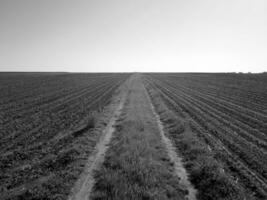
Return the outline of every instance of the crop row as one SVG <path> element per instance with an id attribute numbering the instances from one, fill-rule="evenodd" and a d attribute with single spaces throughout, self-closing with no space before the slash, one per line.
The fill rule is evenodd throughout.
<path id="1" fill-rule="evenodd" d="M 214 103 L 217 99 L 213 99 L 213 101 L 211 101 L 206 97 L 203 95 L 200 99 L 193 94 L 186 92 L 186 89 L 182 88 L 181 90 L 179 87 L 179 94 L 181 95 L 189 101 L 194 103 L 193 104 L 206 112 L 210 112 L 209 113 L 213 118 L 218 120 L 221 124 L 229 127 L 233 132 L 233 133 L 237 133 L 248 141 L 253 143 L 260 147 L 263 147 L 266 151 L 266 144 L 267 138 L 264 133 L 260 132 L 261 131 L 256 130 L 248 125 L 243 121 L 241 121 L 236 117 L 231 115 L 224 110 L 219 109 L 219 105 Z M 170 89 L 177 90 L 177 87 L 168 84 L 168 88 Z M 240 111 L 239 109 L 239 112 L 241 115 Z"/>
<path id="2" fill-rule="evenodd" d="M 240 180 L 244 180 L 246 176 L 246 180 L 255 185 L 258 191 L 264 191 L 266 188 L 266 160 L 265 143 L 246 133 L 247 139 L 243 134 L 242 138 L 236 131 L 239 130 L 237 126 L 232 124 L 230 120 L 222 117 L 224 113 L 214 109 L 214 104 L 210 104 L 197 98 L 192 95 L 185 94 L 184 90 L 180 90 L 165 83 L 166 79 L 162 80 L 151 78 L 147 78 L 148 82 L 155 87 L 164 97 L 165 101 L 169 101 L 176 109 L 181 114 L 187 113 L 193 121 L 193 126 L 195 130 L 198 130 L 199 135 L 206 138 L 210 146 L 219 146 L 221 151 L 225 155 L 224 158 L 227 162 L 229 168 L 234 169 L 239 172 Z M 262 150 L 258 149 L 258 144 L 262 144 Z M 248 142 L 251 138 L 256 140 L 253 142 Z M 235 131 L 233 131 L 233 127 L 236 127 Z M 181 109 L 177 109 L 178 106 Z"/>
<path id="3" fill-rule="evenodd" d="M 1 127 L 1 152 L 0 167 L 1 171 L 0 176 L 1 181 L 0 188 L 0 193 L 4 198 L 8 199 L 10 195 L 16 196 L 17 195 L 27 199 L 45 197 L 53 199 L 58 193 L 66 195 L 75 179 L 81 171 L 81 164 L 77 165 L 76 161 L 89 155 L 84 155 L 90 153 L 91 149 L 95 144 L 97 135 L 92 135 L 91 129 L 94 128 L 94 119 L 101 110 L 110 100 L 117 88 L 127 79 L 128 75 L 120 75 L 100 76 L 97 80 L 91 81 L 88 75 L 89 81 L 82 80 L 76 84 L 80 87 L 69 88 L 64 91 L 62 95 L 55 99 L 43 98 L 47 100 L 42 101 L 42 97 L 37 96 L 29 97 L 40 101 L 34 104 L 34 100 L 29 99 L 29 102 L 33 102 L 33 107 L 19 110 L 18 114 L 22 117 L 9 122 Z M 52 90 L 46 93 L 48 96 L 56 92 Z M 11 113 L 4 113 L 13 117 L 15 116 Z M 28 189 L 33 187 L 36 189 Z M 75 79 L 75 82 L 79 80 Z"/>
<path id="4" fill-rule="evenodd" d="M 172 87 L 178 88 L 180 92 L 182 90 L 188 93 L 195 98 L 197 98 L 203 101 L 214 104 L 215 107 L 232 116 L 239 120 L 247 123 L 254 128 L 262 129 L 267 127 L 267 115 L 261 114 L 256 112 L 256 111 L 249 109 L 243 107 L 217 97 L 216 95 L 212 95 L 206 94 L 202 92 L 199 92 L 198 89 L 193 90 L 189 88 L 184 86 L 178 81 L 173 80 L 173 81 L 169 80 L 166 78 L 160 80 Z M 209 88 L 208 85 L 207 88 Z M 242 99 L 239 100 L 242 101 Z"/>
<path id="5" fill-rule="evenodd" d="M 266 178 L 267 173 L 266 168 L 265 161 L 267 160 L 266 155 L 258 149 L 256 145 L 250 145 L 248 149 L 249 143 L 240 137 L 230 130 L 229 131 L 227 126 L 223 126 L 218 120 L 211 115 L 212 111 L 209 111 L 208 108 L 203 108 L 200 103 L 197 99 L 195 102 L 181 95 L 180 90 L 179 92 L 172 90 L 168 87 L 162 87 L 162 85 L 157 84 L 157 87 L 163 91 L 169 96 L 184 106 L 191 115 L 193 117 L 198 120 L 198 121 L 205 129 L 210 131 L 216 137 L 220 140 L 223 140 L 225 145 L 226 145 L 245 162 L 252 168 L 264 177 Z"/>
<path id="6" fill-rule="evenodd" d="M 242 77 L 236 75 L 230 74 L 222 74 L 224 75 L 212 74 L 166 74 L 164 75 L 160 75 L 159 77 L 163 78 L 168 81 L 175 83 L 178 77 L 179 81 L 179 86 L 183 86 L 196 92 L 200 92 L 203 94 L 208 94 L 212 96 L 219 97 L 225 101 L 234 103 L 235 106 L 241 106 L 244 108 L 264 114 L 266 116 L 266 108 L 267 104 L 266 101 L 267 97 L 266 92 L 266 75 L 262 77 L 255 75 L 253 79 L 248 76 L 242 78 Z M 154 79 L 159 75 L 153 75 Z"/>

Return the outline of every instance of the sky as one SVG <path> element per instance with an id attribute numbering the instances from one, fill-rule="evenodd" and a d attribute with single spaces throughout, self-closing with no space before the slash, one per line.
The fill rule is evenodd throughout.
<path id="1" fill-rule="evenodd" d="M 80 72 L 258 72 L 267 71 L 267 0 L 261 0 L 0 0 L 0 71 L 57 71 Z"/>

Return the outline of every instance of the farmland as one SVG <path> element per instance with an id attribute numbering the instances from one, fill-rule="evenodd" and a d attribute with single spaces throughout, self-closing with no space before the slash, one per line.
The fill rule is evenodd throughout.
<path id="1" fill-rule="evenodd" d="M 199 191 L 199 195 L 201 199 L 211 199 L 220 193 L 218 186 L 224 188 L 226 193 L 240 194 L 239 198 L 245 195 L 247 199 L 266 199 L 267 183 L 267 162 L 266 145 L 267 117 L 266 113 L 267 93 L 267 74 L 254 75 L 236 74 L 148 74 L 146 78 L 147 89 L 148 88 L 157 95 L 151 94 L 152 99 L 158 99 L 154 101 L 164 101 L 168 108 L 174 113 L 176 122 L 172 123 L 166 122 L 166 126 L 174 126 L 178 124 L 184 126 L 180 131 L 179 137 L 177 137 L 177 130 L 170 134 L 180 153 L 184 155 L 186 166 L 191 176 L 191 181 Z M 237 197 L 232 197 L 231 199 L 237 199 Z"/>
<path id="2" fill-rule="evenodd" d="M 114 199 L 180 199 L 201 200 L 224 199 L 230 200 L 235 199 L 263 200 L 267 198 L 267 74 L 248 74 L 168 73 L 146 73 L 142 74 L 110 73 L 95 74 L 49 73 L 0 73 L 0 196 L 4 199 Z"/>
<path id="3" fill-rule="evenodd" d="M 97 140 L 97 130 L 92 131 L 96 126 L 95 119 L 105 105 L 109 104 L 114 93 L 121 83 L 125 81 L 128 75 L 112 74 L 54 74 L 30 73 L 6 74 L 4 73 L 0 75 L 0 118 L 1 122 L 0 129 L 0 150 L 0 189 L 1 197 L 5 199 L 54 199 L 58 198 L 65 199 L 77 176 L 82 170 L 84 162 L 82 162 L 92 150 Z"/>

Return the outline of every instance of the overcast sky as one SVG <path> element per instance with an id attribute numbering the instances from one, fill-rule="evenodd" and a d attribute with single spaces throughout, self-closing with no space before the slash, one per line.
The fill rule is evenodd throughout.
<path id="1" fill-rule="evenodd" d="M 0 0 L 0 71 L 78 71 L 99 72 L 138 71 L 165 71 L 182 72 L 186 71 L 213 72 L 225 72 L 229 71 L 256 72 L 267 71 L 267 0 L 262 0 Z"/>

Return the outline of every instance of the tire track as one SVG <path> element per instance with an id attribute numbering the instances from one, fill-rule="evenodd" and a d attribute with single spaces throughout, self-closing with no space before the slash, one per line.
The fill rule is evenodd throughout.
<path id="1" fill-rule="evenodd" d="M 189 200 L 196 200 L 196 195 L 197 191 L 190 182 L 188 178 L 188 175 L 183 165 L 182 158 L 179 157 L 176 153 L 175 148 L 172 143 L 170 139 L 164 134 L 164 128 L 161 122 L 159 115 L 157 114 L 145 87 L 144 88 L 145 92 L 152 110 L 153 114 L 154 115 L 157 122 L 158 128 L 159 129 L 162 141 L 166 147 L 168 155 L 169 155 L 170 159 L 174 164 L 174 167 L 175 173 L 180 179 L 180 184 L 188 191 L 188 195 L 187 193 L 186 197 Z"/>
<path id="2" fill-rule="evenodd" d="M 93 176 L 94 174 L 93 172 L 101 165 L 104 160 L 105 154 L 108 148 L 108 145 L 112 137 L 112 135 L 115 129 L 114 126 L 121 113 L 121 112 L 126 100 L 127 92 L 125 92 L 122 96 L 118 105 L 114 113 L 109 122 L 103 131 L 103 133 L 100 139 L 98 144 L 96 146 L 94 151 L 89 157 L 84 171 L 76 183 L 73 189 L 71 194 L 68 199 L 71 200 L 87 200 L 90 198 L 90 194 L 94 185 L 95 181 Z"/>

